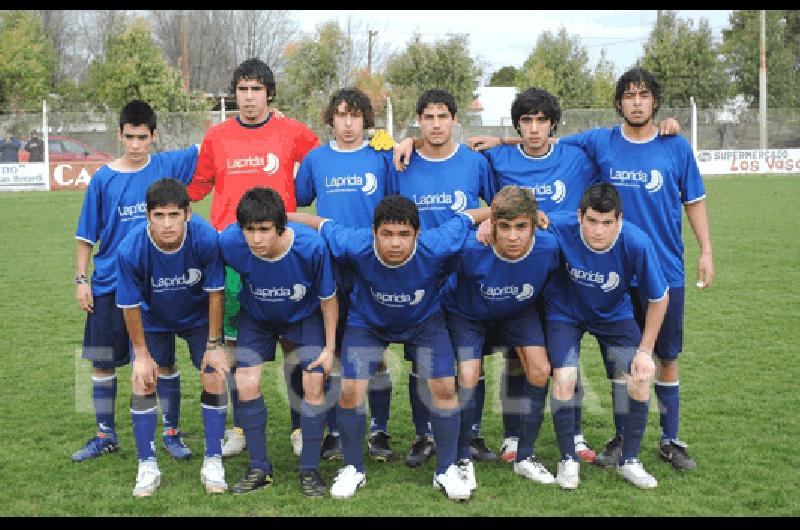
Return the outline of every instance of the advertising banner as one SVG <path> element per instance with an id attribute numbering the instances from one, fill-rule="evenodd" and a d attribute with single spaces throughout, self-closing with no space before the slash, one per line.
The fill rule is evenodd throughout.
<path id="1" fill-rule="evenodd" d="M 752 150 L 701 150 L 696 153 L 696 157 L 700 171 L 702 175 L 732 174 L 760 174 L 773 173 L 800 174 L 800 149 L 754 149 Z"/>
<path id="2" fill-rule="evenodd" d="M 32 163 L 0 163 L 0 191 L 47 191 L 49 183 L 47 177 L 47 172 L 45 163 L 40 162 Z"/>

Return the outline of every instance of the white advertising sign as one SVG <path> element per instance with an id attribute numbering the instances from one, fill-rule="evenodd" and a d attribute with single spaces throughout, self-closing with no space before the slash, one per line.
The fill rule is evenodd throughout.
<path id="1" fill-rule="evenodd" d="M 34 163 L 4 163 L 0 164 L 0 191 L 45 191 L 49 189 L 49 177 L 46 164 L 42 162 Z"/>
<path id="2" fill-rule="evenodd" d="M 762 174 L 771 173 L 800 174 L 800 149 L 755 149 L 751 150 L 701 150 L 696 153 L 696 159 L 702 175 L 733 174 Z"/>

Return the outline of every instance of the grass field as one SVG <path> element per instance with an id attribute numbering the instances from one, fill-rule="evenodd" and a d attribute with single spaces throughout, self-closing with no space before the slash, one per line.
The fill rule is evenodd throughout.
<path id="1" fill-rule="evenodd" d="M 797 360 L 800 324 L 800 216 L 794 200 L 800 196 L 800 177 L 768 175 L 706 178 L 716 272 L 715 286 L 707 292 L 687 289 L 685 340 L 681 363 L 682 413 L 681 436 L 700 465 L 694 472 L 678 473 L 657 458 L 658 412 L 654 402 L 640 458 L 660 483 L 655 491 L 639 491 L 611 471 L 583 465 L 582 484 L 575 493 L 536 484 L 512 474 L 511 465 L 476 463 L 479 488 L 468 503 L 456 504 L 431 488 L 433 461 L 414 471 L 401 462 L 412 438 L 404 363 L 395 349 L 390 361 L 395 383 L 390 428 L 397 461 L 386 465 L 367 461 L 368 485 L 351 500 L 304 499 L 298 489 L 297 458 L 291 454 L 285 389 L 277 363 L 268 364 L 262 382 L 269 410 L 269 445 L 277 482 L 267 490 L 243 496 L 207 496 L 199 481 L 203 441 L 199 407 L 200 384 L 181 343 L 179 364 L 183 377 L 182 427 L 196 456 L 187 462 L 173 462 L 160 447 L 157 452 L 164 482 L 153 498 L 136 500 L 131 494 L 137 466 L 129 412 L 130 367 L 119 370 L 119 392 L 116 408 L 121 452 L 76 465 L 68 457 L 94 433 L 89 364 L 78 358 L 85 317 L 74 302 L 74 233 L 83 193 L 0 193 L 0 285 L 3 291 L 0 336 L 1 415 L 0 485 L 3 489 L 0 516 L 116 515 L 255 516 L 609 516 L 628 515 L 755 516 L 800 515 L 800 453 L 794 445 L 800 440 L 800 371 Z M 612 433 L 610 397 L 595 344 L 585 339 L 581 365 L 587 381 L 583 431 L 597 450 Z M 502 436 L 498 389 L 499 359 L 489 359 L 487 398 L 483 432 L 496 451 Z M 536 449 L 541 461 L 555 472 L 557 449 L 548 410 Z M 242 476 L 248 461 L 245 453 L 224 462 L 230 485 Z M 685 234 L 690 285 L 694 284 L 697 247 L 688 225 Z M 330 484 L 339 464 L 322 462 L 321 472 Z M 207 201 L 195 209 L 206 215 Z"/>

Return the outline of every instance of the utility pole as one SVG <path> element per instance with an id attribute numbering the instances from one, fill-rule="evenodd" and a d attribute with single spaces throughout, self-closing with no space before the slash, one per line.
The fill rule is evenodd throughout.
<path id="1" fill-rule="evenodd" d="M 186 19 L 186 14 L 184 11 L 181 15 L 181 28 L 182 50 L 182 57 L 181 57 L 183 77 L 184 92 L 189 92 L 189 72 L 188 51 Z"/>
<path id="2" fill-rule="evenodd" d="M 766 55 L 766 19 L 765 10 L 761 10 L 760 15 L 760 55 L 759 78 L 759 117 L 760 139 L 760 149 L 767 149 L 767 78 Z"/>
<path id="3" fill-rule="evenodd" d="M 373 41 L 373 37 L 377 36 L 378 31 L 368 30 L 368 54 L 367 73 L 370 77 L 372 73 L 372 61 Z"/>

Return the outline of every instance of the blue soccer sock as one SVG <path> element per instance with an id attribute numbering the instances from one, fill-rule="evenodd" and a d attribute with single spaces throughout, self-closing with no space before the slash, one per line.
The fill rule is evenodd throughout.
<path id="1" fill-rule="evenodd" d="M 471 435 L 470 439 L 480 436 L 485 399 L 485 377 L 481 375 L 475 388 L 473 400 L 474 400 L 474 410 L 473 417 L 469 425 Z"/>
<path id="2" fill-rule="evenodd" d="M 390 412 L 390 407 L 392 388 L 392 382 L 390 373 L 386 370 L 381 372 L 377 372 L 368 384 L 368 399 L 371 417 L 370 428 L 370 432 L 382 431 L 388 434 L 388 423 Z"/>
<path id="3" fill-rule="evenodd" d="M 344 466 L 352 465 L 360 472 L 364 472 L 363 457 L 363 446 L 366 429 L 366 410 L 364 406 L 356 408 L 343 408 L 340 406 L 337 412 L 337 416 L 344 461 Z"/>
<path id="4" fill-rule="evenodd" d="M 578 369 L 577 374 L 576 384 L 574 397 L 575 399 L 575 434 L 582 433 L 582 407 L 584 396 L 584 387 L 582 383 L 582 379 L 580 369 Z"/>
<path id="5" fill-rule="evenodd" d="M 203 391 L 201 394 L 201 413 L 204 427 L 205 449 L 205 457 L 221 457 L 222 453 L 222 441 L 224 434 L 227 411 L 227 394 L 224 392 L 220 394 L 214 394 Z"/>
<path id="6" fill-rule="evenodd" d="M 615 433 L 615 437 L 624 437 L 624 432 L 628 410 L 629 400 L 628 402 L 627 384 L 624 379 L 611 381 L 611 392 L 613 413 L 614 417 Z"/>
<path id="7" fill-rule="evenodd" d="M 656 395 L 658 400 L 660 416 L 661 436 L 661 441 L 678 439 L 680 405 L 679 392 L 679 382 L 666 382 L 656 381 L 654 386 Z"/>
<path id="8" fill-rule="evenodd" d="M 304 394 L 302 386 L 302 367 L 298 364 L 285 360 L 283 365 L 291 417 L 291 431 L 301 428 L 301 410 L 302 398 Z"/>
<path id="9" fill-rule="evenodd" d="M 471 453 L 470 442 L 473 437 L 473 421 L 476 405 L 476 387 L 471 388 L 461 387 L 458 390 L 460 413 L 460 431 L 457 445 L 458 449 L 457 456 L 458 460 L 465 459 L 471 459 Z"/>
<path id="10" fill-rule="evenodd" d="M 326 425 L 330 434 L 338 433 L 338 429 L 336 412 L 341 388 L 341 374 L 332 372 L 326 380 L 324 385 L 325 397 Z"/>
<path id="11" fill-rule="evenodd" d="M 101 376 L 93 375 L 92 379 L 93 389 L 93 401 L 98 429 L 101 433 L 110 434 L 116 437 L 115 428 L 115 401 L 117 393 L 117 379 L 116 375 L 106 376 Z"/>
<path id="12" fill-rule="evenodd" d="M 161 406 L 162 414 L 162 427 L 164 432 L 172 430 L 178 430 L 180 415 L 181 396 L 180 389 L 181 380 L 179 371 L 169 375 L 158 375 L 156 389 Z"/>
<path id="13" fill-rule="evenodd" d="M 428 405 L 431 401 L 430 393 L 426 381 L 420 381 L 418 375 L 413 371 L 409 373 L 408 382 L 412 421 L 414 425 L 417 436 L 432 435 L 430 417 L 430 413 Z"/>
<path id="14" fill-rule="evenodd" d="M 240 400 L 240 413 L 241 427 L 244 431 L 246 441 L 246 445 L 249 453 L 249 466 L 252 468 L 261 469 L 271 473 L 272 471 L 272 466 L 269 459 L 266 436 L 267 436 L 267 428 L 268 412 L 264 402 L 263 395 L 260 395 L 256 398 L 248 401 Z"/>
<path id="15" fill-rule="evenodd" d="M 434 406 L 431 410 L 431 424 L 434 437 L 436 441 L 436 452 L 437 456 L 436 471 L 437 475 L 445 472 L 449 466 L 456 463 L 457 449 L 458 440 L 460 429 L 460 414 L 458 408 L 448 409 L 442 409 Z"/>
<path id="16" fill-rule="evenodd" d="M 523 401 L 524 387 L 526 379 L 525 373 L 515 374 L 509 374 L 506 367 L 501 382 L 501 402 L 504 432 L 504 438 L 515 437 L 519 437 L 520 429 L 520 409 Z"/>
<path id="17" fill-rule="evenodd" d="M 569 457 L 576 461 L 579 460 L 575 451 L 574 438 L 575 431 L 574 422 L 575 417 L 573 399 L 565 400 L 557 400 L 551 392 L 550 397 L 550 402 L 553 421 L 556 437 L 562 458 Z"/>
<path id="18" fill-rule="evenodd" d="M 640 448 L 642 439 L 646 428 L 649 405 L 649 400 L 640 401 L 629 397 L 629 408 L 626 420 L 625 433 L 622 446 L 622 450 L 619 461 L 619 465 L 623 465 L 626 460 L 632 458 L 637 458 Z"/>
<path id="19" fill-rule="evenodd" d="M 320 458 L 320 453 L 323 435 L 326 416 L 326 406 L 324 403 L 320 405 L 313 405 L 303 400 L 301 408 L 302 450 L 300 458 L 300 471 L 306 471 L 318 469 Z"/>
<path id="20" fill-rule="evenodd" d="M 239 415 L 238 389 L 236 384 L 235 375 L 236 369 L 234 366 L 226 375 L 226 379 L 230 396 L 230 402 L 232 410 L 233 420 L 233 426 L 241 428 L 241 426 L 238 415 Z"/>
<path id="21" fill-rule="evenodd" d="M 527 411 L 523 411 L 520 415 L 520 428 L 516 461 L 520 462 L 531 456 L 535 455 L 535 443 L 538 437 L 543 420 L 543 416 L 548 389 L 548 382 L 543 386 L 538 386 L 530 384 L 526 379 L 524 385 L 525 394 L 528 402 Z"/>
<path id="22" fill-rule="evenodd" d="M 137 447 L 137 453 L 139 462 L 156 459 L 154 440 L 158 416 L 157 412 L 156 393 L 146 395 L 142 395 L 132 394 L 130 407 L 132 420 L 133 432 Z"/>

